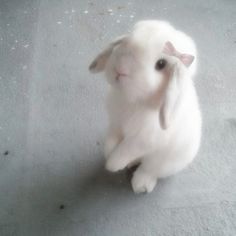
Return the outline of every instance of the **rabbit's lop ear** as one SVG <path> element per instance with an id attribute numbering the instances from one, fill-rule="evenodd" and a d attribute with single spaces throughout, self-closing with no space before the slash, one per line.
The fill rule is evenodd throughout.
<path id="1" fill-rule="evenodd" d="M 180 72 L 178 63 L 176 64 L 167 69 L 169 70 L 167 77 L 167 82 L 163 96 L 161 105 L 160 110 L 159 119 L 160 117 L 160 124 L 162 128 L 163 129 L 167 129 L 171 124 L 171 122 L 174 118 L 174 116 L 178 107 L 180 98 L 181 82 L 180 80 L 183 79 Z"/>
<path id="2" fill-rule="evenodd" d="M 166 42 L 165 46 L 163 50 L 163 53 L 167 54 L 167 55 L 175 57 L 179 59 L 180 60 L 173 65 L 168 66 L 166 76 L 167 82 L 164 93 L 163 94 L 163 98 L 162 103 L 160 109 L 160 124 L 163 129 L 167 129 L 170 125 L 172 120 L 173 120 L 179 106 L 180 102 L 182 86 L 184 82 L 185 79 L 184 72 L 192 63 L 195 57 L 189 54 L 184 54 L 177 51 L 171 42 Z"/>
<path id="3" fill-rule="evenodd" d="M 89 68 L 90 72 L 95 73 L 97 73 L 103 71 L 110 56 L 115 46 L 120 44 L 126 37 L 127 36 L 121 36 L 115 40 L 108 45 L 107 48 L 106 48 L 99 54 L 97 56 L 90 65 Z"/>

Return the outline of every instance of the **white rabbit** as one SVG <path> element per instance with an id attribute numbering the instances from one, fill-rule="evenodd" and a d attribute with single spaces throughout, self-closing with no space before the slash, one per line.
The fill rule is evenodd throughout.
<path id="1" fill-rule="evenodd" d="M 196 70 L 196 48 L 192 39 L 182 32 L 175 29 L 167 22 L 152 20 L 138 22 L 131 33 L 120 37 L 113 42 L 102 52 L 96 57 L 89 67 L 90 71 L 95 72 L 105 71 L 107 80 L 110 85 L 110 89 L 107 100 L 107 105 L 110 123 L 105 146 L 106 169 L 112 172 L 118 171 L 137 163 L 141 163 L 134 173 L 131 181 L 134 192 L 151 192 L 159 179 L 172 175 L 186 167 L 195 157 L 200 145 L 202 120 L 197 96 L 192 78 Z"/>

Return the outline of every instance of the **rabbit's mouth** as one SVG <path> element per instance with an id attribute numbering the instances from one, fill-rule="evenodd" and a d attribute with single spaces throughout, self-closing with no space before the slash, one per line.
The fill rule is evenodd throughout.
<path id="1" fill-rule="evenodd" d="M 115 76 L 115 80 L 118 82 L 121 80 L 125 79 L 126 77 L 127 79 L 127 75 L 123 74 L 119 74 Z"/>
<path id="2" fill-rule="evenodd" d="M 116 81 L 118 81 L 128 76 L 128 73 L 125 72 L 120 70 L 115 69 L 115 73 L 116 73 L 115 77 Z"/>

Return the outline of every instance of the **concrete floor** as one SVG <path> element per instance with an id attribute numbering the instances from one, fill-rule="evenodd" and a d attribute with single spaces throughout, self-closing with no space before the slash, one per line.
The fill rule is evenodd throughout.
<path id="1" fill-rule="evenodd" d="M 7 236 L 48 236 L 79 236 L 132 236 L 163 236 L 236 235 L 236 69 L 236 0 L 163 1 L 147 0 L 129 1 L 123 0 L 115 1 L 103 0 L 99 1 L 57 0 L 0 0 L 0 185 L 0 236 Z M 103 169 L 102 145 L 107 123 L 107 118 L 104 108 L 104 95 L 106 91 L 106 84 L 101 75 L 97 76 L 90 75 L 87 69 L 90 62 L 100 49 L 115 36 L 127 31 L 135 21 L 148 18 L 166 19 L 192 36 L 198 45 L 200 65 L 196 83 L 204 117 L 204 125 L 202 145 L 197 159 L 188 169 L 173 177 L 160 181 L 151 195 L 133 195 L 126 173 L 110 174 Z"/>

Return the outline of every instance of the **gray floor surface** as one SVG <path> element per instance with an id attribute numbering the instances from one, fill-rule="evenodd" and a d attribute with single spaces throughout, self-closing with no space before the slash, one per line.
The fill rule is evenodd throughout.
<path id="1" fill-rule="evenodd" d="M 201 0 L 197 1 L 181 0 L 115 1 L 103 0 L 99 1 L 61 0 L 0 0 L 0 196 L 0 236 L 30 236 L 75 236 L 127 236 L 163 236 L 236 235 L 236 71 L 236 0 Z M 116 36 L 126 32 L 137 20 L 150 18 L 165 19 L 192 36 L 198 45 L 200 65 L 196 81 L 204 118 L 203 136 L 201 149 L 195 161 L 188 169 L 173 177 L 160 181 L 151 195 L 134 195 L 125 172 L 117 174 L 108 174 L 103 167 L 102 145 L 108 119 L 104 107 L 104 99 L 107 88 L 106 82 L 101 76 L 90 75 L 87 69 L 90 62 L 100 49 Z"/>

